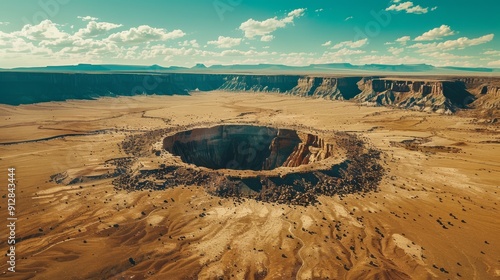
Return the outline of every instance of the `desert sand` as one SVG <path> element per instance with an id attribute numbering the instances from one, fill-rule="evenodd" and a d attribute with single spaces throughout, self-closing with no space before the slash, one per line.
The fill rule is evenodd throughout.
<path id="1" fill-rule="evenodd" d="M 0 105 L 0 169 L 5 182 L 8 168 L 16 167 L 17 263 L 15 273 L 8 273 L 6 262 L 0 263 L 0 271 L 6 279 L 349 279 L 492 279 L 500 277 L 500 198 L 500 127 L 496 124 L 481 124 L 470 118 L 379 107 L 358 106 L 353 103 L 273 94 L 209 92 L 182 96 L 139 96 L 43 103 L 17 106 Z M 263 202 L 250 199 L 223 198 L 209 194 L 203 186 L 181 185 L 163 190 L 127 191 L 112 185 L 113 178 L 101 175 L 114 173 L 114 166 L 105 161 L 129 156 L 120 145 L 128 136 L 164 128 L 181 129 L 195 124 L 200 127 L 226 123 L 263 125 L 274 127 L 313 127 L 319 130 L 346 131 L 355 134 L 382 152 L 383 177 L 377 191 L 343 196 L 320 196 L 317 204 L 306 206 Z M 85 176 L 97 179 L 71 184 L 50 179 L 55 174 L 65 174 L 70 178 Z M 3 221 L 7 215 L 6 188 L 4 183 L 0 213 Z M 152 156 L 141 158 L 142 165 L 161 164 L 161 157 Z M 2 229 L 0 249 L 7 252 L 6 235 Z"/>

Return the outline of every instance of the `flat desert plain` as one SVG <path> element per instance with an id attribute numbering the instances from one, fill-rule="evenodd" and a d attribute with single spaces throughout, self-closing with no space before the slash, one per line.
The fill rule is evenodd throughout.
<path id="1" fill-rule="evenodd" d="M 139 96 L 43 103 L 18 106 L 0 106 L 0 168 L 2 180 L 0 218 L 7 225 L 7 168 L 16 168 L 16 273 L 9 272 L 6 255 L 0 263 L 1 278 L 10 279 L 346 279 L 494 279 L 500 277 L 500 137 L 498 125 L 478 123 L 472 118 L 377 107 L 358 106 L 354 103 L 271 94 L 208 92 L 182 96 Z M 350 132 L 382 152 L 380 162 L 385 170 L 377 191 L 318 197 L 318 202 L 307 206 L 266 202 L 245 198 L 220 197 L 209 194 L 202 185 L 180 185 L 160 190 L 125 190 L 113 185 L 115 167 L 109 160 L 130 157 L 121 144 L 127 137 L 165 128 L 180 130 L 194 125 L 200 127 L 221 124 L 243 124 Z M 161 163 L 162 157 L 151 156 L 139 159 L 137 168 Z M 1 229 L 0 250 L 8 252 L 6 225 Z M 72 178 L 87 178 L 75 182 Z"/>

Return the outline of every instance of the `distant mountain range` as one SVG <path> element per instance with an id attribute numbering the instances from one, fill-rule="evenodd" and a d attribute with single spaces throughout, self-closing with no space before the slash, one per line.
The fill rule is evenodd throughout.
<path id="1" fill-rule="evenodd" d="M 348 63 L 333 63 L 329 64 L 313 64 L 306 66 L 291 66 L 276 64 L 265 64 L 247 65 L 243 64 L 227 65 L 213 65 L 208 67 L 203 64 L 197 64 L 192 68 L 175 66 L 163 67 L 155 64 L 150 66 L 102 64 L 100 65 L 87 64 L 35 67 L 24 67 L 9 69 L 0 69 L 0 71 L 58 72 L 155 72 L 166 73 L 170 72 L 185 73 L 254 73 L 273 73 L 277 74 L 296 73 L 319 73 L 323 74 L 334 73 L 378 73 L 383 72 L 384 74 L 397 73 L 411 74 L 409 73 L 429 75 L 433 73 L 437 75 L 475 73 L 489 73 L 500 74 L 500 68 L 448 67 L 437 67 L 425 64 L 413 64 L 391 65 L 377 64 L 355 65 Z"/>

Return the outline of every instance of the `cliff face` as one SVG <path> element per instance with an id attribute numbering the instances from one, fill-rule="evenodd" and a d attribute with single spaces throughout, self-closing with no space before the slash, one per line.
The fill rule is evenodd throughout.
<path id="1" fill-rule="evenodd" d="M 344 77 L 340 78 L 332 77 L 290 76 L 232 76 L 227 78 L 219 90 L 234 91 L 274 92 L 306 97 L 313 97 L 337 100 L 352 100 L 366 105 L 377 106 L 388 106 L 412 110 L 427 111 L 450 114 L 455 112 L 459 109 L 474 108 L 498 108 L 500 101 L 499 96 L 500 84 L 491 85 L 499 80 L 488 78 L 466 78 L 450 80 L 444 80 L 388 79 L 368 77 Z"/>
<path id="2" fill-rule="evenodd" d="M 305 164 L 316 162 L 327 158 L 333 156 L 333 144 L 329 143 L 325 143 L 324 139 L 315 135 L 307 134 L 302 136 L 302 141 L 296 145 L 293 151 L 290 155 L 286 160 L 282 166 L 290 167 L 294 167 L 299 166 Z"/>
<path id="3" fill-rule="evenodd" d="M 295 76 L 288 75 L 278 76 L 249 75 L 245 76 L 229 76 L 224 79 L 225 81 L 218 90 L 233 91 L 268 92 L 282 93 L 306 97 L 318 97 L 337 100 L 349 100 L 360 92 L 356 84 L 360 77 L 339 78 L 325 77 Z"/>
<path id="4" fill-rule="evenodd" d="M 213 169 L 235 169 L 268 170 L 283 166 L 294 167 L 318 161 L 333 156 L 333 145 L 325 142 L 322 138 L 315 135 L 307 134 L 285 129 L 277 129 L 265 127 L 237 125 L 227 125 L 208 128 L 196 129 L 166 137 L 163 141 L 163 149 L 181 157 L 184 162 L 191 163 Z"/>
<path id="5" fill-rule="evenodd" d="M 472 108 L 479 109 L 484 111 L 487 110 L 494 112 L 498 111 L 500 108 L 500 79 L 482 78 L 464 78 L 459 80 L 464 83 L 467 87 L 467 91 L 471 93 L 475 96 L 475 101 L 469 105 Z"/>
<path id="6" fill-rule="evenodd" d="M 305 96 L 309 96 L 326 98 L 330 99 L 343 100 L 340 90 L 338 88 L 338 79 L 334 78 L 303 77 L 298 79 L 297 84 L 293 89 L 288 92 L 292 95 Z"/>
<path id="7" fill-rule="evenodd" d="M 148 94 L 170 95 L 175 94 L 187 94 L 191 91 L 209 91 L 213 90 L 259 92 L 272 92 L 292 95 L 340 100 L 351 100 L 363 104 L 375 106 L 388 106 L 407 109 L 445 113 L 452 113 L 461 108 L 490 109 L 497 110 L 500 106 L 500 79 L 488 77 L 447 79 L 443 81 L 437 80 L 391 78 L 359 77 L 320 77 L 293 75 L 245 75 L 168 73 L 97 73 L 93 74 L 77 73 L 54 73 L 0 72 L 0 103 L 15 105 L 51 101 L 61 101 L 69 99 L 89 99 L 105 96 Z"/>
<path id="8" fill-rule="evenodd" d="M 189 95 L 188 91 L 197 89 L 206 91 L 216 89 L 220 86 L 223 77 L 215 75 L 171 74 L 95 74 L 73 73 L 40 73 L 18 72 L 0 72 L 0 103 L 15 105 L 54 101 L 63 101 L 69 99 L 90 99 L 105 96 L 115 96 L 120 95 L 129 96 L 141 94 L 149 94 L 170 95 L 174 94 Z"/>
<path id="9" fill-rule="evenodd" d="M 493 110 L 495 111 L 500 110 L 500 86 L 484 85 L 479 88 L 479 93 L 477 96 L 476 94 L 477 100 L 472 103 L 471 107 L 483 110 Z"/>
<path id="10" fill-rule="evenodd" d="M 219 90 L 234 91 L 266 92 L 275 92 L 279 93 L 286 92 L 290 91 L 297 83 L 299 76 L 295 76 L 281 75 L 277 76 L 275 75 L 271 76 L 263 75 L 230 75 L 223 78 L 224 83 L 218 88 Z"/>
<path id="11" fill-rule="evenodd" d="M 163 141 L 163 148 L 172 153 L 179 156 L 185 162 L 214 169 L 248 169 L 252 170 L 273 169 L 281 165 L 296 144 L 300 142 L 297 134 L 292 131 L 275 129 L 266 127 L 250 126 L 227 125 L 208 128 L 195 129 L 185 132 L 181 132 L 177 134 L 167 137 Z"/>
<path id="12" fill-rule="evenodd" d="M 289 91 L 289 94 L 301 96 L 309 96 L 325 98 L 335 100 L 348 100 L 357 95 L 360 91 L 356 83 L 361 78 L 357 77 L 340 78 L 322 77 L 302 77 L 298 79 L 297 84 L 293 89 Z"/>
<path id="13" fill-rule="evenodd" d="M 362 79 L 358 84 L 361 89 L 362 87 L 362 92 L 354 98 L 356 101 L 367 104 L 382 106 L 393 106 L 401 108 L 425 111 L 432 111 L 444 113 L 450 113 L 455 111 L 458 105 L 452 102 L 445 93 L 445 89 L 450 88 L 451 92 L 454 85 L 447 85 L 448 82 L 434 81 L 430 82 L 422 81 L 409 81 L 372 79 Z"/>

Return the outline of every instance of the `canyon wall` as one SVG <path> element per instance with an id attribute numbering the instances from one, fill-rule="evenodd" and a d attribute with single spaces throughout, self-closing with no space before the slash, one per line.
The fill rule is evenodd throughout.
<path id="1" fill-rule="evenodd" d="M 92 99 L 105 96 L 130 96 L 144 94 L 173 95 L 173 94 L 188 95 L 189 91 L 197 89 L 204 91 L 216 90 L 221 84 L 222 77 L 214 75 L 172 74 L 140 73 L 63 73 L 38 72 L 34 73 L 26 72 L 0 72 L 0 103 L 14 105 L 54 101 L 62 101 L 70 99 Z"/>
<path id="2" fill-rule="evenodd" d="M 488 111 L 490 115 L 496 113 L 500 108 L 500 79 L 484 78 L 463 78 L 458 80 L 462 82 L 467 86 L 467 91 L 473 94 L 476 98 L 474 102 L 470 106 L 471 108 L 475 108 L 485 112 Z"/>
<path id="3" fill-rule="evenodd" d="M 228 75 L 222 78 L 223 84 L 220 85 L 218 89 L 228 91 L 236 91 L 259 92 L 276 92 L 278 93 L 287 92 L 293 89 L 297 84 L 298 79 L 300 79 L 300 76 L 278 75 Z"/>
<path id="4" fill-rule="evenodd" d="M 183 132 L 164 138 L 163 143 L 163 148 L 173 154 L 179 156 L 185 162 L 214 169 L 240 169 L 259 170 L 263 168 L 263 164 L 270 155 L 270 143 L 275 142 L 279 131 L 273 128 L 254 126 L 247 126 L 227 125 L 208 128 L 201 128 Z M 293 135 L 289 135 L 292 144 L 301 140 L 296 137 L 295 142 L 293 140 Z M 270 169 L 274 168 L 274 164 L 268 168 Z"/>
<path id="5" fill-rule="evenodd" d="M 308 97 L 324 98 L 335 100 L 350 100 L 364 105 L 385 106 L 424 111 L 430 111 L 442 113 L 452 113 L 460 109 L 474 108 L 484 110 L 497 110 L 500 105 L 500 78 L 489 77 L 459 78 L 448 78 L 441 80 L 420 78 L 353 77 L 321 77 L 298 75 L 253 75 L 166 73 L 57 73 L 45 72 L 41 73 L 0 71 L 0 103 L 15 105 L 51 101 L 61 101 L 71 99 L 90 99 L 107 96 L 147 94 L 170 95 L 177 94 L 188 95 L 190 91 L 206 91 L 217 90 L 237 92 L 269 92 Z"/>
<path id="6" fill-rule="evenodd" d="M 200 128 L 174 134 L 163 139 L 163 148 L 173 154 L 179 156 L 185 162 L 214 169 L 235 169 L 268 170 L 283 166 L 294 167 L 319 161 L 333 156 L 333 143 L 326 143 L 324 139 L 318 136 L 286 129 L 277 129 L 268 127 L 239 125 L 225 125 L 208 128 Z"/>
<path id="7" fill-rule="evenodd" d="M 316 162 L 327 158 L 332 156 L 334 147 L 332 143 L 326 143 L 324 139 L 316 135 L 308 134 L 302 134 L 300 138 L 301 138 L 301 142 L 296 145 L 293 151 L 290 155 L 284 162 L 281 166 L 290 167 L 296 167 L 305 164 Z"/>
<path id="8" fill-rule="evenodd" d="M 474 98 L 472 94 L 464 94 L 462 86 L 454 81 L 426 81 L 404 80 L 392 80 L 364 78 L 357 83 L 362 91 L 359 95 L 354 97 L 355 101 L 365 104 L 380 106 L 392 106 L 407 109 L 411 109 L 425 111 L 431 111 L 443 113 L 450 113 L 455 112 L 457 108 L 465 108 Z"/>

